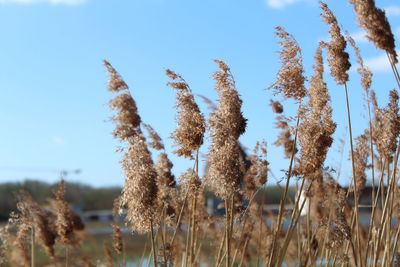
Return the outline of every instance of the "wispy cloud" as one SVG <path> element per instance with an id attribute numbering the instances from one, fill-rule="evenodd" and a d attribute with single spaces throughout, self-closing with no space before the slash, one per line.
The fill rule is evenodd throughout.
<path id="1" fill-rule="evenodd" d="M 384 9 L 386 13 L 386 15 L 390 17 L 391 16 L 399 16 L 400 14 L 400 6 L 394 5 L 390 5 L 392 6 L 389 6 L 385 8 Z"/>
<path id="2" fill-rule="evenodd" d="M 271 8 L 277 9 L 281 9 L 289 5 L 293 4 L 297 2 L 301 2 L 303 0 L 266 0 L 267 5 Z"/>
<path id="3" fill-rule="evenodd" d="M 379 73 L 386 72 L 391 72 L 392 70 L 386 54 L 381 54 L 381 55 L 374 57 L 365 59 L 364 61 L 365 65 L 369 67 L 370 68 L 372 72 L 381 72 Z M 400 52 L 400 51 L 397 51 L 398 55 Z"/>
<path id="4" fill-rule="evenodd" d="M 44 3 L 55 5 L 78 5 L 82 4 L 86 2 L 86 0 L 0 0 L 0 4 L 23 4 L 28 5 Z"/>
<path id="5" fill-rule="evenodd" d="M 51 136 L 51 141 L 55 144 L 59 146 L 64 146 L 66 144 L 66 140 L 63 138 L 59 136 L 53 136 L 52 138 Z"/>
<path id="6" fill-rule="evenodd" d="M 350 34 L 352 38 L 353 38 L 356 43 L 363 43 L 368 42 L 368 38 L 367 40 L 366 35 L 367 33 L 363 30 L 359 30 L 361 31 L 355 32 Z"/>
<path id="7" fill-rule="evenodd" d="M 398 26 L 394 31 L 394 35 L 396 36 L 400 35 L 400 26 Z"/>

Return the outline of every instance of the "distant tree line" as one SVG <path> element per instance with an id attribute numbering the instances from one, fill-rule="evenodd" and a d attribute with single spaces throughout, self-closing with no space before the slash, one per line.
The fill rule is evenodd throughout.
<path id="1" fill-rule="evenodd" d="M 96 188 L 89 185 L 78 183 L 66 182 L 66 199 L 75 210 L 87 211 L 88 210 L 109 210 L 113 208 L 114 199 L 119 196 L 121 189 L 120 187 L 104 187 Z M 48 198 L 54 198 L 54 193 L 59 183 L 50 184 L 45 182 L 34 180 L 26 180 L 22 182 L 11 182 L 0 184 L 0 221 L 4 221 L 8 219 L 10 212 L 16 210 L 16 194 L 21 190 L 25 190 L 41 205 L 46 206 Z M 256 196 L 255 201 L 266 204 L 279 204 L 282 197 L 283 196 L 282 191 L 278 186 L 268 186 L 267 189 L 261 189 Z M 289 193 L 290 198 L 294 199 L 295 192 L 295 188 L 290 188 Z M 206 194 L 206 198 L 215 197 L 211 192 L 207 191 Z"/>
<path id="2" fill-rule="evenodd" d="M 66 199 L 74 209 L 83 210 L 95 210 L 112 209 L 114 199 L 120 194 L 121 188 L 119 187 L 105 187 L 95 188 L 91 186 L 79 183 L 66 182 Z M 11 182 L 0 184 L 0 221 L 4 221 L 8 219 L 10 212 L 16 210 L 16 195 L 20 190 L 24 190 L 31 194 L 34 200 L 40 204 L 46 206 L 48 198 L 54 198 L 54 192 L 59 184 L 57 183 L 51 184 L 44 182 L 33 180 L 26 180 L 23 182 Z"/>

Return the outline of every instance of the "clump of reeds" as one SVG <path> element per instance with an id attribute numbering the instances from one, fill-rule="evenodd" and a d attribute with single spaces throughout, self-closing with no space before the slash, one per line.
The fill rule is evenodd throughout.
<path id="1" fill-rule="evenodd" d="M 223 60 L 214 60 L 219 69 L 213 74 L 219 105 L 214 105 L 208 98 L 201 96 L 212 111 L 207 125 L 190 87 L 181 75 L 167 69 L 166 73 L 170 80 L 167 85 L 176 91 L 177 129 L 172 133 L 177 155 L 194 160 L 193 165 L 176 180 L 165 146 L 157 132 L 148 124 L 143 123 L 128 86 L 109 62 L 103 61 L 109 75 L 108 88 L 115 96 L 109 103 L 115 128 L 113 134 L 121 143 L 122 167 L 126 180 L 121 194 L 114 202 L 115 213 L 122 213 L 126 208 L 126 221 L 133 232 L 148 233 L 152 251 L 147 251 L 147 241 L 142 255 L 155 266 L 184 266 L 192 267 L 208 264 L 212 266 L 338 266 L 397 266 L 399 262 L 398 242 L 400 237 L 400 204 L 398 180 L 398 161 L 400 150 L 398 139 L 400 135 L 399 95 L 396 90 L 389 91 L 389 103 L 383 108 L 379 107 L 375 94 L 371 89 L 372 73 L 365 65 L 355 41 L 347 33 L 345 38 L 334 14 L 324 2 L 320 2 L 323 21 L 329 25 L 330 41 L 318 44 L 314 59 L 314 72 L 306 87 L 301 49 L 295 38 L 281 27 L 275 27 L 281 49 L 279 56 L 281 66 L 272 85 L 275 97 L 293 100 L 298 107 L 296 117 L 284 116 L 286 102 L 271 100 L 270 105 L 277 116 L 277 127 L 281 132 L 275 144 L 284 147 L 284 157 L 290 159 L 289 167 L 285 171 L 286 187 L 278 186 L 282 192 L 277 215 L 257 194 L 268 186 L 269 163 L 267 159 L 267 142 L 258 142 L 250 156 L 239 142 L 246 129 L 247 121 L 242 114 L 242 101 L 229 66 Z M 92 266 L 90 262 L 69 252 L 69 248 L 76 247 L 82 240 L 78 232 L 84 229 L 82 221 L 67 203 L 65 183 L 62 179 L 48 208 L 43 208 L 26 192 L 18 193 L 17 209 L 6 226 L 0 229 L 0 266 L 4 255 L 13 266 L 35 266 L 35 244 L 40 244 L 57 267 L 62 260 L 67 265 Z M 332 117 L 333 109 L 327 85 L 324 81 L 324 66 L 323 53 L 326 49 L 331 75 L 337 83 L 345 88 L 351 151 L 352 179 L 347 192 L 337 181 L 340 175 L 326 165 L 327 154 L 334 141 L 336 125 Z M 396 67 L 397 57 L 393 35 L 383 10 L 376 7 L 373 0 L 349 0 L 357 14 L 357 20 L 375 46 L 387 52 L 396 80 L 400 81 Z M 351 74 L 349 56 L 346 50 L 347 42 L 354 48 L 369 115 L 369 128 L 353 140 L 351 127 L 350 108 L 347 86 Z M 112 249 L 104 241 L 104 255 L 97 266 L 125 266 L 125 250 L 129 244 L 128 238 L 124 239 L 122 228 L 113 223 Z M 358 202 L 370 177 L 367 171 L 371 167 L 372 196 L 363 206 L 371 209 L 370 224 L 365 227 L 360 223 Z M 209 131 L 211 144 L 207 155 L 208 163 L 203 178 L 199 169 L 200 148 L 203 144 L 206 127 Z M 212 193 L 224 200 L 218 206 L 226 215 L 211 214 L 205 204 Z M 293 198 L 289 198 L 289 184 L 292 176 L 298 178 L 297 193 Z M 374 169 L 378 169 L 379 179 L 375 186 Z M 156 165 L 150 151 L 158 154 Z M 64 248 L 66 253 L 59 253 L 57 246 Z"/>

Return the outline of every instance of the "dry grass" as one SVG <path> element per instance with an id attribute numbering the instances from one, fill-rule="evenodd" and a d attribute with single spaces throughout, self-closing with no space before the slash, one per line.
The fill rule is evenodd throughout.
<path id="1" fill-rule="evenodd" d="M 125 185 L 114 206 L 116 212 L 127 211 L 126 223 L 132 231 L 148 235 L 141 237 L 142 259 L 139 264 L 166 266 L 282 266 L 399 266 L 400 204 L 397 167 L 400 150 L 399 138 L 400 130 L 399 96 L 395 89 L 390 92 L 388 105 L 383 108 L 378 107 L 374 92 L 370 90 L 372 74 L 364 64 L 354 40 L 342 31 L 334 14 L 325 3 L 320 1 L 323 21 L 330 27 L 331 42 L 320 42 L 316 52 L 314 71 L 306 88 L 301 49 L 293 36 L 280 27 L 275 28 L 281 47 L 280 55 L 281 67 L 274 83 L 269 87 L 283 101 L 271 100 L 272 109 L 277 115 L 277 126 L 282 132 L 275 144 L 284 148 L 286 158 L 291 159 L 277 215 L 267 209 L 263 201 L 256 201 L 259 189 L 266 186 L 268 170 L 266 142 L 259 142 L 247 160 L 243 156 L 238 139 L 245 132 L 247 121 L 241 112 L 242 100 L 236 88 L 234 77 L 229 66 L 221 60 L 214 60 L 218 68 L 213 77 L 218 98 L 218 106 L 212 105 L 210 117 L 207 123 L 195 100 L 193 92 L 182 76 L 169 69 L 165 73 L 171 80 L 167 85 L 176 91 L 177 129 L 172 133 L 177 155 L 193 160 L 193 168 L 188 169 L 177 181 L 171 171 L 172 166 L 160 137 L 150 125 L 143 123 L 127 85 L 115 69 L 105 60 L 105 65 L 110 75 L 108 90 L 117 95 L 109 102 L 115 128 L 114 135 L 122 144 L 122 168 L 126 177 Z M 122 266 L 126 264 L 127 250 L 135 242 L 123 236 L 118 225 L 113 226 L 114 234 L 105 239 L 103 255 L 95 254 L 82 245 L 91 240 L 83 230 L 82 222 L 71 210 L 64 198 L 65 189 L 62 181 L 54 199 L 50 201 L 50 208 L 42 208 L 25 192 L 19 194 L 18 213 L 12 214 L 10 221 L 0 232 L 2 260 L 14 266 L 41 265 L 43 261 L 35 257 L 37 243 L 47 252 L 50 265 Z M 332 144 L 336 125 L 332 118 L 332 109 L 329 92 L 324 79 L 324 55 L 326 51 L 331 74 L 339 87 L 343 86 L 347 107 L 347 114 L 351 151 L 352 174 L 351 189 L 347 191 L 337 183 L 337 178 L 324 167 L 326 156 Z M 359 23 L 375 46 L 386 51 L 397 83 L 400 79 L 395 64 L 397 60 L 393 36 L 383 11 L 376 7 L 373 0 L 351 0 Z M 353 138 L 347 83 L 350 79 L 348 43 L 355 49 L 369 118 L 369 128 L 360 136 Z M 370 202 L 369 224 L 360 224 L 359 198 L 369 177 L 374 185 Z M 205 208 L 205 187 L 224 201 L 225 215 L 212 217 Z M 199 177 L 199 148 L 203 143 L 205 130 L 209 131 L 211 142 L 208 155 L 208 167 L 204 177 Z M 285 117 L 283 112 L 288 98 L 295 100 L 298 110 L 295 118 Z M 294 176 L 299 179 L 298 194 L 293 201 L 288 197 L 289 185 Z M 153 163 L 151 152 L 159 154 L 157 164 Z M 294 208 L 289 212 L 287 208 L 289 203 Z M 143 126 L 148 131 L 147 136 L 142 130 Z"/>

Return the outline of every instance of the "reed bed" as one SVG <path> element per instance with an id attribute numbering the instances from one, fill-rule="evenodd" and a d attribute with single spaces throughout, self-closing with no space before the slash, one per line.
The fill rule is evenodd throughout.
<path id="1" fill-rule="evenodd" d="M 282 146 L 285 158 L 290 159 L 277 215 L 268 210 L 262 201 L 256 201 L 258 192 L 267 186 L 269 167 L 267 156 L 267 143 L 261 139 L 249 155 L 243 153 L 238 139 L 246 130 L 247 120 L 241 111 L 242 102 L 231 68 L 223 60 L 215 60 L 216 70 L 212 76 L 218 96 L 217 105 L 203 96 L 211 111 L 207 121 L 201 112 L 193 91 L 181 75 L 170 69 L 166 69 L 167 84 L 176 94 L 176 130 L 171 134 L 176 150 L 172 152 L 193 162 L 193 166 L 177 179 L 171 171 L 173 165 L 158 134 L 150 125 L 143 122 L 127 84 L 109 62 L 103 61 L 109 75 L 108 88 L 115 96 L 109 103 L 115 128 L 113 135 L 121 142 L 121 164 L 126 180 L 120 196 L 114 203 L 115 216 L 126 212 L 125 223 L 133 233 L 147 236 L 139 266 L 174 266 L 400 266 L 400 255 L 398 244 L 400 233 L 400 200 L 397 169 L 400 150 L 399 136 L 400 132 L 399 98 L 400 78 L 396 65 L 398 61 L 393 34 L 384 12 L 376 6 L 374 0 L 350 0 L 360 27 L 366 30 L 368 39 L 378 48 L 386 51 L 398 88 L 390 90 L 388 106 L 379 108 L 374 91 L 370 89 L 373 74 L 365 65 L 355 42 L 340 24 L 326 3 L 320 2 L 322 20 L 329 28 L 330 42 L 319 42 L 314 59 L 314 73 L 306 78 L 301 50 L 294 36 L 280 26 L 276 27 L 276 36 L 281 47 L 279 53 L 281 66 L 273 83 L 266 89 L 274 91 L 274 99 L 269 100 L 272 110 L 276 115 L 276 126 L 281 132 L 274 145 Z M 7 262 L 14 266 L 35 266 L 35 252 L 37 245 L 43 247 L 55 266 L 126 266 L 125 242 L 119 225 L 113 225 L 113 234 L 104 245 L 104 257 L 92 262 L 83 254 L 69 255 L 70 249 L 79 247 L 85 235 L 82 222 L 65 201 L 65 188 L 62 180 L 48 208 L 41 207 L 25 192 L 18 193 L 18 211 L 10 215 L 10 221 L 1 231 L 0 262 Z M 339 176 L 325 167 L 326 156 L 333 142 L 336 125 L 332 118 L 332 109 L 329 91 L 343 89 L 343 98 L 346 102 L 350 156 L 352 167 L 350 187 L 347 191 L 337 181 Z M 354 137 L 352 131 L 351 100 L 348 96 L 348 87 L 350 63 L 348 49 L 354 49 L 357 59 L 360 84 L 364 90 L 369 126 L 360 136 Z M 373 184 L 369 204 L 370 212 L 367 225 L 360 223 L 360 198 L 368 178 Z M 211 192 L 222 201 L 224 213 L 218 217 L 209 214 L 205 206 L 205 191 Z M 208 163 L 204 176 L 199 177 L 199 149 L 203 144 L 206 131 L 209 136 Z M 328 63 L 330 73 L 339 88 L 329 88 L 324 81 L 324 56 Z M 287 98 L 298 107 L 295 117 L 284 116 L 285 106 L 290 105 Z M 296 198 L 292 199 L 288 196 L 289 186 L 296 181 L 298 185 Z"/>

